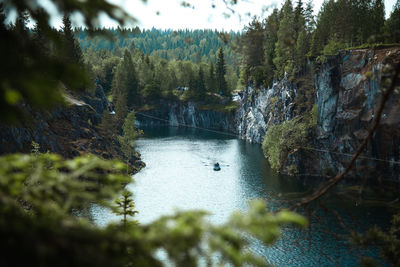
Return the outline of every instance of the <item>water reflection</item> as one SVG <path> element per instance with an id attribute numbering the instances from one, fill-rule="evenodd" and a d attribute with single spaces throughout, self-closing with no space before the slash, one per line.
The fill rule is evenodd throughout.
<path id="1" fill-rule="evenodd" d="M 316 178 L 300 179 L 278 175 L 270 169 L 263 155 L 259 145 L 246 143 L 230 137 L 209 132 L 165 127 L 161 128 L 145 129 L 146 136 L 137 141 L 137 148 L 141 152 L 143 160 L 148 165 L 134 177 L 136 183 L 128 187 L 135 195 L 136 208 L 139 212 L 137 219 L 142 223 L 148 223 L 162 215 L 171 214 L 174 210 L 201 209 L 211 212 L 210 220 L 215 223 L 223 223 L 233 211 L 246 208 L 249 199 L 260 198 L 268 200 L 273 208 L 278 208 L 296 192 L 305 192 L 319 182 Z M 343 243 L 327 235 L 321 224 L 332 232 L 341 233 L 333 214 L 321 212 L 322 223 L 313 225 L 311 235 L 290 230 L 285 231 L 283 240 L 271 248 L 266 248 L 254 240 L 251 249 L 260 254 L 264 255 L 274 264 L 281 266 L 358 266 L 357 252 L 352 253 Z M 331 198 L 326 205 L 341 214 L 345 214 L 345 210 L 351 209 L 353 213 L 360 217 L 369 224 L 383 221 L 387 214 L 384 209 L 358 206 L 341 198 Z M 103 224 L 117 218 L 108 212 L 93 208 L 94 216 L 98 223 Z M 214 162 L 219 162 L 221 166 L 221 171 L 213 171 Z M 283 199 L 276 196 L 283 195 Z M 307 241 L 308 236 L 311 243 Z"/>

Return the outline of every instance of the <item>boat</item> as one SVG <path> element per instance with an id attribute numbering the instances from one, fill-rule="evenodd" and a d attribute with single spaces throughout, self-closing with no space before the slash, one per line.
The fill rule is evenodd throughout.
<path id="1" fill-rule="evenodd" d="M 214 166 L 213 170 L 214 168 L 214 171 L 220 171 L 221 169 L 219 163 L 215 163 Z"/>

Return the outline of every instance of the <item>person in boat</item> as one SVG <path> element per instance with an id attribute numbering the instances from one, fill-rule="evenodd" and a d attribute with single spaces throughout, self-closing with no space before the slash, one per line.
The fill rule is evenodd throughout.
<path id="1" fill-rule="evenodd" d="M 214 170 L 220 170 L 220 166 L 218 162 L 214 164 Z"/>

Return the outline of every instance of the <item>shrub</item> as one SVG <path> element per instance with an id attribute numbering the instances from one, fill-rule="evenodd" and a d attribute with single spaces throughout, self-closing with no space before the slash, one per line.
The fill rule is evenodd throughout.
<path id="1" fill-rule="evenodd" d="M 143 225 L 129 222 L 127 217 L 136 214 L 130 193 L 125 191 L 117 202 L 117 209 L 110 201 L 123 190 L 121 185 L 131 181 L 131 177 L 124 172 L 125 166 L 121 162 L 102 160 L 93 156 L 80 157 L 70 160 L 64 160 L 60 156 L 48 153 L 36 156 L 18 154 L 0 157 L 0 232 L 1 266 L 107 266 L 164 266 L 156 255 L 160 250 L 166 253 L 169 265 L 180 266 L 203 266 L 205 261 L 210 266 L 268 266 L 266 260 L 249 250 L 250 235 L 271 246 L 280 236 L 281 227 L 289 224 L 304 227 L 307 223 L 305 218 L 287 210 L 271 213 L 263 201 L 252 202 L 248 211 L 235 213 L 227 222 L 221 225 L 213 225 L 205 218 L 207 213 L 203 211 L 186 211 L 163 217 L 149 224 Z M 93 203 L 106 207 L 113 208 L 124 217 L 122 221 L 102 227 L 93 224 L 83 215 Z"/>
<path id="2" fill-rule="evenodd" d="M 265 156 L 269 161 L 271 168 L 276 170 L 280 169 L 282 160 L 288 153 L 300 147 L 308 145 L 308 139 L 309 131 L 317 126 L 317 105 L 314 105 L 311 112 L 280 124 L 269 127 L 263 140 L 262 147 Z"/>

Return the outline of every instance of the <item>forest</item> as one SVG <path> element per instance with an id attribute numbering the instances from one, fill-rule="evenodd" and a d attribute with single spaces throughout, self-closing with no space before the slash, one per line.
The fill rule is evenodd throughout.
<path id="1" fill-rule="evenodd" d="M 363 48 L 384 45 L 392 45 L 400 42 L 400 1 L 396 3 L 389 17 L 385 19 L 385 9 L 383 1 L 378 0 L 370 1 L 329 0 L 324 2 L 316 17 L 314 13 L 312 1 L 305 3 L 300 0 L 295 3 L 291 1 L 286 1 L 281 9 L 276 9 L 264 20 L 255 19 L 246 27 L 242 37 L 242 78 L 245 83 L 251 82 L 256 86 L 269 86 L 274 79 L 281 79 L 286 76 L 293 77 L 304 71 L 308 60 L 324 61 L 327 55 L 332 55 L 342 49 Z"/>
<path id="2" fill-rule="evenodd" d="M 115 157 L 105 156 L 102 150 L 96 156 L 83 153 L 69 159 L 44 149 L 33 140 L 14 154 L 1 153 L 0 162 L 0 224 L 1 250 L 0 265 L 71 266 L 164 266 L 165 262 L 157 255 L 161 251 L 166 255 L 167 263 L 176 266 L 228 265 L 239 266 L 268 266 L 268 260 L 249 250 L 250 238 L 256 238 L 267 246 L 274 245 L 288 227 L 305 228 L 310 222 L 303 213 L 311 205 L 299 202 L 289 209 L 271 210 L 264 201 L 252 201 L 246 213 L 235 213 L 223 225 L 214 225 L 207 220 L 208 213 L 203 211 L 182 211 L 147 224 L 142 224 L 135 220 L 136 211 L 132 195 L 125 187 L 132 182 L 132 158 L 137 155 L 135 140 L 141 133 L 135 129 L 135 112 L 156 109 L 161 102 L 174 103 L 194 102 L 207 107 L 220 106 L 234 112 L 237 106 L 231 97 L 249 87 L 260 89 L 270 87 L 276 80 L 293 80 L 312 71 L 315 63 L 322 63 L 341 50 L 394 46 L 400 44 L 400 0 L 386 19 L 383 0 L 326 0 L 315 17 L 312 3 L 286 1 L 280 9 L 274 9 L 267 18 L 255 18 L 240 32 L 221 32 L 214 30 L 168 30 L 129 28 L 106 29 L 96 27 L 96 17 L 103 12 L 122 24 L 130 16 L 119 7 L 104 0 L 93 2 L 76 0 L 62 1 L 51 1 L 63 15 L 63 26 L 57 30 L 49 24 L 50 12 L 23 0 L 17 3 L 10 1 L 0 4 L 0 53 L 3 63 L 0 67 L 0 128 L 16 134 L 21 124 L 27 133 L 32 132 L 36 121 L 57 116 L 68 107 L 66 96 L 74 99 L 76 106 L 90 106 L 81 103 L 81 99 L 97 100 L 99 90 L 105 94 L 108 104 L 97 122 L 93 116 L 84 119 L 83 139 L 112 145 L 120 154 Z M 394 216 L 390 230 L 375 227 L 365 234 L 353 233 L 350 238 L 354 246 L 379 247 L 379 262 L 368 258 L 359 261 L 364 266 L 376 266 L 383 262 L 396 266 L 400 265 L 399 216 Z M 123 219 L 103 227 L 94 224 L 88 213 L 88 207 L 94 204 L 106 208 Z M 287 131 L 297 130 L 301 122 L 301 132 L 289 141 L 302 141 L 309 131 L 309 124 L 316 124 L 316 116 L 306 116 L 287 124 Z M 73 12 L 81 13 L 88 28 L 73 27 L 70 16 Z M 313 91 L 311 95 L 304 94 L 305 111 L 315 111 Z M 6 24 L 10 9 L 16 10 L 18 15 L 14 23 Z M 395 89 L 398 71 L 389 80 L 389 88 Z M 277 142 L 269 140 L 269 147 L 275 148 Z M 273 162 L 278 165 L 280 150 Z M 33 28 L 28 27 L 29 20 L 35 21 Z M 95 113 L 91 105 L 86 113 Z M 3 137 L 2 145 L 10 141 Z"/>

